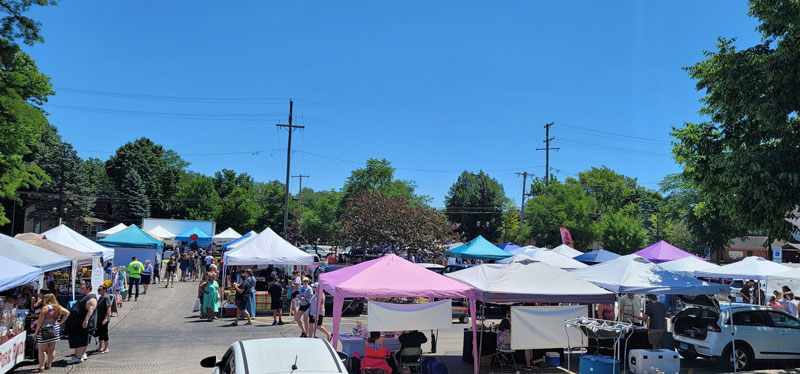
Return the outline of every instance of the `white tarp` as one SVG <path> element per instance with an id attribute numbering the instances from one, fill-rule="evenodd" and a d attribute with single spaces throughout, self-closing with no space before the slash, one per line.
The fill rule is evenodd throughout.
<path id="1" fill-rule="evenodd" d="M 483 264 L 444 275 L 472 286 L 477 289 L 479 299 L 488 302 L 552 302 L 599 303 L 614 302 L 615 298 L 613 293 L 576 277 L 568 272 L 550 265 L 538 262 L 513 262 L 509 264 Z"/>
<path id="2" fill-rule="evenodd" d="M 726 265 L 713 268 L 699 270 L 695 272 L 695 276 L 713 278 L 741 279 L 746 280 L 750 279 L 758 281 L 765 281 L 768 275 L 773 275 L 791 270 L 792 268 L 755 256 L 749 256 L 737 262 Z"/>
<path id="3" fill-rule="evenodd" d="M 226 266 L 243 265 L 311 265 L 314 261 L 314 256 L 305 252 L 294 246 L 274 232 L 269 227 L 234 249 L 226 251 L 222 258 Z"/>
<path id="4" fill-rule="evenodd" d="M 617 293 L 654 294 L 684 294 L 688 295 L 711 294 L 727 294 L 731 291 L 728 285 L 718 284 L 707 282 L 670 272 L 663 268 L 638 255 L 631 254 L 581 269 L 573 270 L 571 274 L 602 287 Z"/>
<path id="5" fill-rule="evenodd" d="M 398 331 L 417 330 L 440 329 L 448 329 L 452 328 L 452 303 L 451 299 L 446 299 L 441 301 L 419 304 L 395 304 L 371 301 L 369 302 L 368 325 L 369 331 Z"/>
<path id="6" fill-rule="evenodd" d="M 782 292 L 782 287 L 787 286 L 796 294 L 800 293 L 800 268 L 795 268 L 788 271 L 767 276 L 767 295 L 771 295 L 775 289 Z"/>
<path id="7" fill-rule="evenodd" d="M 105 261 L 109 261 L 114 258 L 114 249 L 112 248 L 105 247 L 85 237 L 64 225 L 63 224 L 43 233 L 44 238 L 73 249 L 76 250 L 94 255 L 102 255 Z"/>
<path id="8" fill-rule="evenodd" d="M 575 257 L 583 254 L 583 252 L 581 252 L 575 249 L 564 244 L 563 244 L 549 250 L 555 252 L 570 258 L 574 258 Z"/>
<path id="9" fill-rule="evenodd" d="M 44 272 L 56 270 L 72 266 L 73 259 L 66 257 L 29 243 L 8 236 L 0 233 L 0 256 L 37 268 Z"/>
<path id="10" fill-rule="evenodd" d="M 715 268 L 718 268 L 719 266 L 708 262 L 693 256 L 688 256 L 676 260 L 660 263 L 659 266 L 671 272 L 687 276 L 694 276 L 697 271 Z"/>
<path id="11" fill-rule="evenodd" d="M 564 321 L 575 318 L 588 317 L 587 306 L 511 306 L 511 348 L 515 350 L 526 349 L 548 349 L 572 347 L 585 347 L 588 341 L 580 330 L 572 328 L 565 329 Z M 372 311 L 372 303 L 370 303 L 370 314 Z"/>
<path id="12" fill-rule="evenodd" d="M 150 230 L 146 230 L 146 232 L 150 234 L 166 240 L 172 240 L 177 235 L 162 227 L 162 226 L 159 225 Z"/>
<path id="13" fill-rule="evenodd" d="M 545 249 L 540 249 L 533 251 L 528 251 L 524 254 L 520 254 L 513 257 L 497 261 L 499 263 L 526 262 L 534 261 L 543 263 L 562 269 L 567 270 L 584 268 L 589 266 L 585 264 L 568 257 L 562 255 Z"/>
<path id="14" fill-rule="evenodd" d="M 111 228 L 98 232 L 97 232 L 96 236 L 98 239 L 107 237 L 113 235 L 126 229 L 127 227 L 129 227 L 122 223 L 119 223 L 119 224 Z"/>
<path id="15" fill-rule="evenodd" d="M 212 238 L 215 243 L 224 243 L 229 242 L 243 236 L 230 227 L 222 232 L 213 236 Z"/>

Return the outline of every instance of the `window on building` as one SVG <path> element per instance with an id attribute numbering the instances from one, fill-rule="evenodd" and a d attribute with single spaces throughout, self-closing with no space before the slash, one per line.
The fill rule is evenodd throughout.
<path id="1" fill-rule="evenodd" d="M 34 220 L 34 225 L 33 229 L 34 233 L 40 234 L 41 232 L 41 221 L 37 219 L 38 220 Z"/>
<path id="2" fill-rule="evenodd" d="M 84 236 L 89 236 L 89 230 L 90 232 L 89 225 L 82 225 L 81 228 L 81 234 Z"/>
<path id="3" fill-rule="evenodd" d="M 98 231 L 98 226 L 96 225 L 91 225 L 90 227 L 90 231 L 89 236 L 96 236 L 96 235 Z"/>

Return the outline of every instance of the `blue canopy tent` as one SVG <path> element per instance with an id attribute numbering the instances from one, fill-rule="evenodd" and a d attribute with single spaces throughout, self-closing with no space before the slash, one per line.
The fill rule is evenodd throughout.
<path id="1" fill-rule="evenodd" d="M 499 247 L 499 248 L 509 252 L 514 249 L 516 249 L 521 248 L 521 247 L 513 243 L 509 242 L 497 246 Z"/>
<path id="2" fill-rule="evenodd" d="M 609 261 L 616 259 L 620 257 L 620 255 L 603 249 L 598 249 L 583 254 L 578 256 L 574 257 L 575 260 L 582 262 L 588 265 L 592 265 Z"/>
<path id="3" fill-rule="evenodd" d="M 5 257 L 0 256 L 0 266 L 3 270 L 0 274 L 0 291 L 3 291 L 32 282 L 37 280 L 42 272 L 40 269 L 22 263 Z"/>
<path id="4" fill-rule="evenodd" d="M 154 266 L 156 261 L 160 261 L 163 247 L 163 243 L 153 237 L 135 225 L 131 226 L 115 234 L 97 241 L 98 243 L 106 246 L 115 248 L 114 266 L 125 266 L 130 263 L 132 257 L 136 256 L 138 260 L 144 263 L 149 259 Z"/>
<path id="5" fill-rule="evenodd" d="M 451 257 L 462 258 L 482 259 L 497 260 L 507 258 L 513 255 L 501 249 L 479 235 L 478 237 L 458 247 L 452 249 L 446 252 L 446 255 Z"/>
<path id="6" fill-rule="evenodd" d="M 206 247 L 210 245 L 212 240 L 212 236 L 204 232 L 198 228 L 196 226 L 190 230 L 176 236 L 174 239 L 179 241 L 188 242 L 194 241 L 192 238 L 193 234 L 197 236 L 196 240 L 198 245 L 202 247 Z"/>

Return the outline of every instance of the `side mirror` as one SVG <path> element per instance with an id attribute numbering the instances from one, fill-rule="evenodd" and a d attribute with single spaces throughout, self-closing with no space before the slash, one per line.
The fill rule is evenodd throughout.
<path id="1" fill-rule="evenodd" d="M 210 356 L 201 360 L 200 365 L 205 368 L 212 368 L 216 366 L 217 364 L 216 356 Z"/>

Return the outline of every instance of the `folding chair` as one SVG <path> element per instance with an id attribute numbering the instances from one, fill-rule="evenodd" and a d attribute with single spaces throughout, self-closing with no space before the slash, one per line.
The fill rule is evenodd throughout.
<path id="1" fill-rule="evenodd" d="M 399 368 L 407 367 L 413 372 L 412 368 L 416 368 L 416 372 L 420 373 L 420 369 L 422 359 L 422 355 L 423 351 L 420 347 L 408 347 L 401 350 L 399 354 Z"/>
<path id="2" fill-rule="evenodd" d="M 365 357 L 361 358 L 358 352 L 354 352 L 354 356 L 361 359 L 361 374 L 392 374 L 392 370 L 387 361 L 385 360 L 389 357 L 389 353 L 386 347 L 384 347 L 379 350 L 375 350 L 365 346 Z"/>

